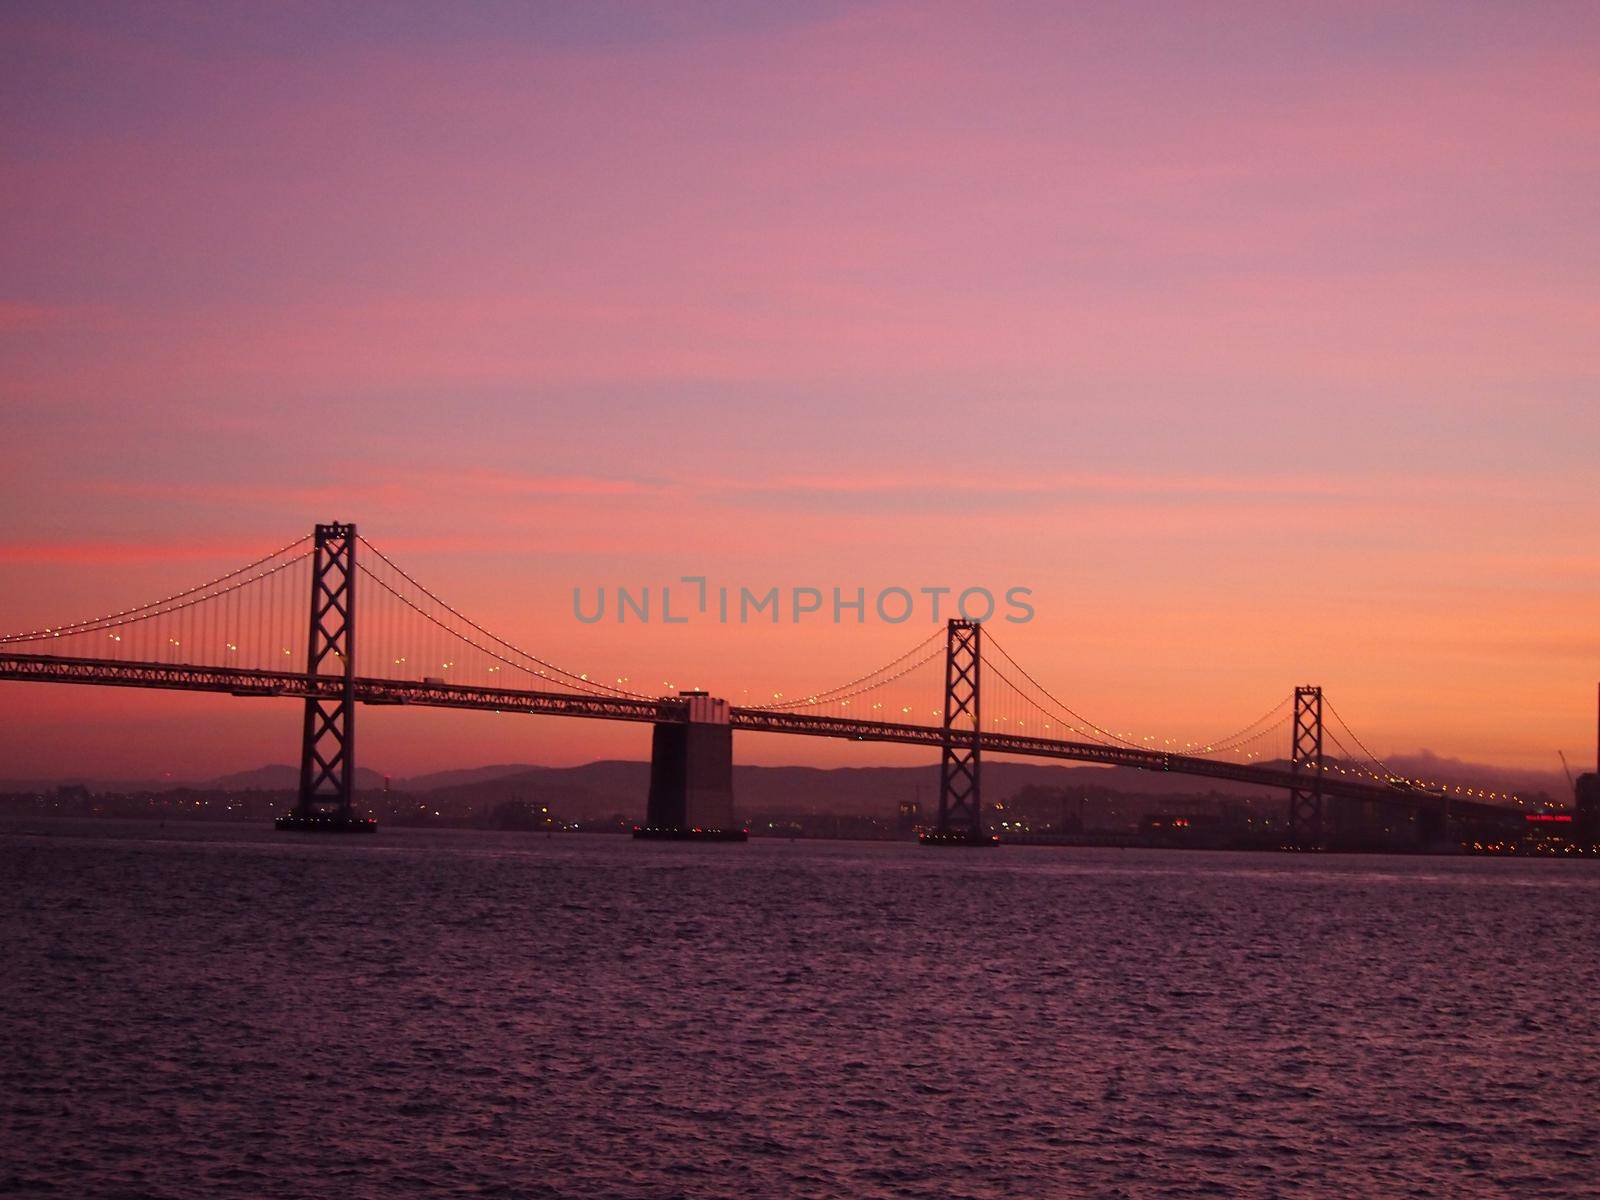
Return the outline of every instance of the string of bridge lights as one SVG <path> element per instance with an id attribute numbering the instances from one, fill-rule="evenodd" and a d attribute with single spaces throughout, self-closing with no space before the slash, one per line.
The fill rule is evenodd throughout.
<path id="1" fill-rule="evenodd" d="M 1233 735 L 1214 743 L 1183 742 L 1154 735 L 1119 734 L 1088 721 L 1058 699 L 1026 671 L 991 636 L 987 641 L 1030 683 L 1049 700 L 1093 730 L 1133 748 L 1149 748 L 1152 743 L 1165 748 L 1182 748 L 1199 756 L 1214 753 L 1240 752 L 1245 747 L 1277 733 L 1285 719 L 1271 720 L 1294 699 L 1291 693 L 1262 716 Z M 1330 712 L 1379 771 L 1372 771 L 1358 765 L 1358 757 L 1342 745 L 1332 731 L 1328 731 L 1352 765 L 1324 761 L 1319 769 L 1346 775 L 1359 775 L 1389 786 L 1400 784 L 1432 791 L 1488 800 L 1501 800 L 1522 804 L 1522 798 L 1515 793 L 1417 777 L 1409 777 L 1394 771 L 1374 755 L 1329 701 L 1324 698 Z M 1027 695 L 1018 685 L 986 661 L 992 672 L 1026 701 Z M 1034 707 L 1042 714 L 1059 716 L 1034 700 Z M 1268 721 L 1273 722 L 1249 736 L 1243 736 Z M 1247 752 L 1247 758 L 1262 757 L 1257 752 Z M 1075 732 L 1080 732 L 1069 722 L 1062 722 Z"/>
<path id="2" fill-rule="evenodd" d="M 1283 718 L 1264 728 L 1255 729 L 1263 720 L 1270 719 L 1282 706 L 1281 702 L 1261 718 L 1226 738 L 1213 742 L 1194 742 L 1148 735 L 1138 742 L 1132 736 L 1119 738 L 1125 747 L 1146 751 L 1170 751 L 1190 757 L 1202 758 L 1222 754 L 1241 754 L 1246 761 L 1264 756 L 1261 752 L 1245 749 L 1266 738 L 1280 734 L 1288 718 Z M 998 668 L 990 667 L 991 674 L 1000 679 L 1005 686 L 1042 718 L 1041 725 L 1047 730 L 1052 727 L 1051 716 L 1071 732 L 1089 738 L 1091 744 L 1110 746 L 1109 742 L 1088 735 L 1068 721 L 1062 721 L 1059 714 L 1039 704 Z M 1014 723 L 1021 729 L 1027 729 L 1029 719 L 1001 713 L 992 719 L 998 724 Z"/>
<path id="3" fill-rule="evenodd" d="M 649 699 L 644 694 L 592 680 L 586 674 L 567 671 L 519 647 L 482 626 L 446 602 L 410 575 L 364 537 L 358 534 L 357 540 L 404 580 L 438 606 L 477 633 L 510 651 L 534 663 L 567 679 L 581 682 L 618 695 L 639 699 Z M 359 562 L 357 568 L 369 574 Z M 455 631 L 449 631 L 466 641 L 464 637 Z M 449 628 L 436 621 L 443 628 Z"/>
<path id="4" fill-rule="evenodd" d="M 943 653 L 943 646 L 936 646 L 920 659 L 873 683 L 842 696 L 822 694 L 796 701 L 750 706 L 759 709 L 773 711 L 789 711 L 800 708 L 837 706 L 848 707 L 852 699 L 869 694 L 898 680 L 925 666 Z M 914 709 L 909 704 L 901 707 L 902 715 L 910 715 Z M 775 699 L 781 700 L 783 693 L 774 692 Z M 883 708 L 883 702 L 874 703 L 873 708 Z M 932 710 L 933 716 L 940 716 L 938 710 Z"/>
<path id="5" fill-rule="evenodd" d="M 1031 697 L 1000 668 L 986 662 L 989 675 L 1000 680 L 1002 685 L 1009 690 L 1042 717 L 1053 717 L 1071 733 L 1100 745 L 1110 746 L 1112 742 L 1095 734 L 1101 732 L 1097 726 L 1089 725 L 1090 733 L 1069 720 L 1063 720 L 1061 713 L 1044 707 Z M 1143 749 L 1132 742 L 1121 738 L 1115 738 L 1130 748 Z M 1073 718 L 1083 721 L 1076 713 L 1062 705 L 1063 709 Z M 1002 714 L 995 719 L 1002 724 L 1007 718 Z M 1043 727 L 1047 729 L 1051 728 L 1050 721 L 1044 720 Z M 1019 724 L 1025 725 L 1025 721 L 1019 718 Z"/>
<path id="6" fill-rule="evenodd" d="M 1334 730 L 1325 725 L 1324 733 L 1345 755 L 1345 763 L 1331 763 L 1325 760 L 1321 765 L 1322 772 L 1335 771 L 1340 774 L 1363 776 L 1388 785 L 1403 785 L 1427 791 L 1487 800 L 1505 800 L 1521 805 L 1523 801 L 1519 794 L 1415 777 L 1409 777 L 1394 771 L 1372 756 L 1343 718 L 1338 718 L 1339 725 L 1361 746 L 1369 761 L 1380 768 L 1381 774 L 1359 765 L 1359 757 L 1344 746 Z"/>
<path id="7" fill-rule="evenodd" d="M 775 711 L 837 703 L 874 690 L 900 678 L 931 660 L 942 649 L 942 645 L 937 645 L 921 659 L 897 673 L 878 679 L 933 643 L 941 641 L 944 635 L 943 630 L 936 630 L 912 648 L 890 662 L 856 678 L 821 692 L 812 693 L 800 700 L 782 701 L 783 692 L 773 692 L 773 702 L 751 706 L 764 710 Z"/>
<path id="8" fill-rule="evenodd" d="M 20 643 L 78 637 L 137 625 L 194 609 L 207 602 L 237 593 L 255 583 L 274 576 L 308 559 L 311 553 L 307 551 L 247 578 L 241 579 L 227 587 L 200 594 L 195 593 L 214 587 L 218 580 L 150 604 L 127 610 L 120 614 L 84 621 L 70 627 L 64 626 L 30 635 L 16 635 L 0 638 L 0 642 Z M 110 641 L 123 642 L 123 636 L 116 634 L 108 634 Z M 228 650 L 238 650 L 235 642 L 224 640 Z M 182 595 L 192 597 L 181 603 L 171 603 Z M 169 645 L 181 645 L 179 639 L 168 637 Z M 235 572 L 219 578 L 224 580 L 239 573 Z M 269 556 L 256 563 L 268 561 L 274 556 Z"/>
<path id="9" fill-rule="evenodd" d="M 986 641 L 985 648 L 993 648 L 1025 679 L 1043 695 L 1078 723 L 1111 740 L 1120 742 L 1131 748 L 1140 749 L 1144 748 L 1137 743 L 1098 725 L 1079 714 L 1054 695 L 1022 667 L 991 635 Z M 1071 723 L 1067 722 L 1069 728 L 1076 729 Z M 985 655 L 984 661 L 987 666 L 989 661 Z"/>
<path id="10" fill-rule="evenodd" d="M 1395 774 L 1387 765 L 1368 749 L 1354 729 L 1338 712 L 1331 700 L 1324 696 L 1324 701 L 1330 714 L 1334 717 L 1335 721 L 1345 730 L 1371 763 L 1381 771 L 1391 775 Z"/>
<path id="11" fill-rule="evenodd" d="M 1206 744 L 1208 752 L 1225 752 L 1238 746 L 1246 745 L 1277 732 L 1279 726 L 1283 723 L 1283 719 L 1273 720 L 1279 712 L 1291 706 L 1295 697 L 1290 692 L 1258 718 L 1235 733 Z"/>
<path id="12" fill-rule="evenodd" d="M 529 675 L 549 680 L 552 672 L 578 690 L 597 695 L 611 694 L 633 698 L 647 698 L 641 694 L 590 679 L 587 674 L 569 672 L 522 650 L 465 618 L 407 576 L 385 558 L 386 562 L 424 594 L 490 640 L 544 669 L 531 668 L 475 641 L 458 630 L 453 629 L 419 606 L 379 576 L 358 562 L 357 570 L 406 606 L 454 638 L 504 665 Z M 403 656 L 395 662 L 404 663 Z M 454 663 L 445 663 L 447 668 Z"/>
<path id="13" fill-rule="evenodd" d="M 985 665 L 1020 697 L 1042 716 L 1052 716 L 1072 732 L 1105 745 L 1114 740 L 1131 749 L 1148 750 L 1154 748 L 1178 750 L 1200 757 L 1212 754 L 1244 751 L 1247 758 L 1260 757 L 1257 753 L 1243 748 L 1277 732 L 1282 719 L 1260 729 L 1292 701 L 1292 694 L 1272 706 L 1259 718 L 1226 737 L 1208 742 L 1186 741 L 1152 734 L 1140 736 L 1135 733 L 1117 733 L 1084 718 L 1047 689 L 991 637 L 987 641 L 1014 669 L 1061 711 L 1053 711 L 1032 697 L 1000 668 L 985 657 Z M 1094 733 L 1089 733 L 1075 724 L 1074 720 Z M 1062 720 L 1063 711 L 1072 719 Z"/>
<path id="14" fill-rule="evenodd" d="M 134 614 L 145 614 L 149 617 L 164 615 L 150 610 L 177 611 L 177 609 L 162 609 L 169 603 L 207 591 L 219 584 L 271 561 L 311 540 L 312 535 L 306 534 L 273 552 L 206 582 L 183 590 L 166 597 L 127 609 L 51 627 L 46 627 L 22 633 L 0 636 L 0 644 L 27 642 L 97 631 L 108 623 L 120 621 L 124 618 L 145 619 Z M 295 562 L 308 556 L 308 552 L 288 561 Z M 230 588 L 214 594 L 220 595 L 237 588 Z M 272 572 L 264 572 L 258 579 Z M 245 580 L 240 586 L 254 580 Z"/>

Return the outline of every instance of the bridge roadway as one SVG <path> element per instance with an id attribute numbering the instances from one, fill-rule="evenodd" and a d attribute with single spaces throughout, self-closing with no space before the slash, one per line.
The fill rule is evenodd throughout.
<path id="1" fill-rule="evenodd" d="M 305 673 L 37 655 L 0 654 L 0 679 L 223 693 L 239 696 L 336 699 L 343 693 L 343 676 L 308 677 Z M 671 696 L 657 699 L 496 688 L 356 676 L 353 681 L 354 699 L 368 705 L 405 705 L 486 710 L 650 723 L 686 722 L 688 702 Z M 987 753 L 1059 759 L 1189 775 L 1281 789 L 1303 786 L 1309 781 L 1286 770 L 1134 748 L 985 731 L 978 735 L 978 748 Z M 941 747 L 947 734 L 942 728 L 731 706 L 730 725 L 740 730 Z M 1445 803 L 1455 816 L 1504 820 L 1516 814 L 1507 808 L 1402 785 L 1367 783 L 1324 773 L 1322 795 L 1416 809 Z M 949 734 L 954 745 L 969 745 L 973 734 L 958 730 Z"/>

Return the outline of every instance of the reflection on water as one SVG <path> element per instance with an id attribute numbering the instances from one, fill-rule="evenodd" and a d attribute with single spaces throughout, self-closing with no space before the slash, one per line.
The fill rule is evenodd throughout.
<path id="1" fill-rule="evenodd" d="M 1600 863 L 1347 858 L 1016 848 L 969 852 L 890 845 L 753 842 L 746 846 L 655 844 L 607 837 L 385 832 L 375 839 L 324 840 L 241 827 L 36 822 L 0 828 L 0 1193 L 88 1196 L 1116 1196 L 1593 1195 L 1600 1102 Z"/>

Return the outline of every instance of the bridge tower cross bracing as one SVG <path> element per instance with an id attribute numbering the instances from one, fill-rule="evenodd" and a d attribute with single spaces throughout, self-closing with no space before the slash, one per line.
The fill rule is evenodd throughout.
<path id="1" fill-rule="evenodd" d="M 1288 816 L 1290 844 L 1304 848 L 1321 848 L 1324 842 L 1323 743 L 1323 696 L 1321 686 L 1304 685 L 1295 687 L 1290 766 L 1297 783 L 1290 790 Z"/>
<path id="2" fill-rule="evenodd" d="M 980 694 L 982 631 L 980 622 L 951 618 L 947 626 L 944 718 L 937 837 L 939 842 L 983 844 L 990 843 L 983 822 L 979 736 L 981 727 Z M 970 740 L 965 736 L 970 726 Z"/>
<path id="3" fill-rule="evenodd" d="M 294 817 L 300 820 L 332 819 L 335 824 L 350 824 L 355 767 L 355 591 L 357 530 L 354 524 L 333 523 L 316 525 L 312 566 L 307 670 L 308 696 L 305 702 L 299 798 Z M 326 676 L 335 676 L 340 683 L 332 697 L 318 694 Z"/>

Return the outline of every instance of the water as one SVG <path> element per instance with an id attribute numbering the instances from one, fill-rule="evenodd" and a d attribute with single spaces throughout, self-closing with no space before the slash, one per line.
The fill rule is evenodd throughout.
<path id="1" fill-rule="evenodd" d="M 708 1196 L 1594 1196 L 1600 1193 L 1600 864 L 1589 862 L 1348 858 L 1017 848 L 972 852 L 889 845 L 762 842 L 741 846 L 646 845 L 609 837 L 384 832 L 373 839 L 321 839 L 232 826 L 32 822 L 0 829 L 0 1194 L 83 1197 Z"/>

